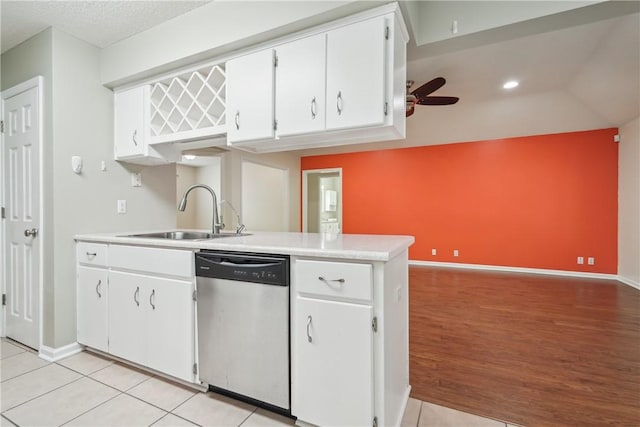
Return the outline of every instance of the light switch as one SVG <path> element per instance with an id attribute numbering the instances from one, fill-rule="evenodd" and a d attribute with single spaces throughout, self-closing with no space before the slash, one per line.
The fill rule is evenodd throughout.
<path id="1" fill-rule="evenodd" d="M 117 203 L 117 213 L 121 214 L 125 214 L 126 212 L 126 200 L 118 200 Z"/>
<path id="2" fill-rule="evenodd" d="M 142 186 L 141 173 L 131 173 L 131 186 L 134 187 L 140 187 Z"/>

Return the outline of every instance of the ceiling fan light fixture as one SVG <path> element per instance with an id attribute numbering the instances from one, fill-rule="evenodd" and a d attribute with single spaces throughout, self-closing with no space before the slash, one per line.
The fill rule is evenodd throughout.
<path id="1" fill-rule="evenodd" d="M 503 86 L 504 89 L 512 89 L 518 86 L 519 84 L 519 82 L 515 80 L 511 80 L 504 83 Z"/>

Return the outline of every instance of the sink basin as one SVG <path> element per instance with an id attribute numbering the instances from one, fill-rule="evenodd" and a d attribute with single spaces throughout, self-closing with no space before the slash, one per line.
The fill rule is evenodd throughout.
<path id="1" fill-rule="evenodd" d="M 157 239 L 182 240 L 202 240 L 226 237 L 243 236 L 250 235 L 247 233 L 238 234 L 234 232 L 222 232 L 219 234 L 214 234 L 206 232 L 184 231 L 169 231 L 167 232 L 146 233 L 129 235 L 123 237 L 152 238 Z"/>

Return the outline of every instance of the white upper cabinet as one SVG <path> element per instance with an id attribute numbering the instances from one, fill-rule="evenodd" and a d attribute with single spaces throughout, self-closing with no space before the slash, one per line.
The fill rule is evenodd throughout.
<path id="1" fill-rule="evenodd" d="M 346 26 L 327 32 L 327 77 L 326 81 L 327 107 L 326 126 L 328 130 L 380 125 L 384 123 L 385 109 L 385 39 L 386 27 L 384 15 Z"/>
<path id="2" fill-rule="evenodd" d="M 390 4 L 309 30 L 274 43 L 277 61 L 275 69 L 275 100 L 272 99 L 270 68 L 248 60 L 254 55 L 261 54 L 267 56 L 263 51 L 227 62 L 229 145 L 255 152 L 269 152 L 398 139 L 405 138 L 406 50 L 408 35 L 397 4 Z M 247 126 L 242 109 L 234 106 L 237 100 L 262 109 L 262 118 L 266 126 L 271 115 L 270 103 L 274 102 L 276 128 L 275 132 L 252 132 L 246 137 L 241 135 L 243 126 Z M 235 85 L 245 81 L 245 86 L 259 80 L 264 86 L 246 89 L 241 97 L 235 95 Z M 239 124 L 234 125 L 232 116 L 239 113 Z"/>
<path id="3" fill-rule="evenodd" d="M 114 122 L 115 126 L 114 135 L 114 152 L 116 160 L 125 160 L 145 157 L 160 158 L 153 150 L 150 153 L 148 147 L 149 133 L 148 120 L 149 114 L 149 110 L 145 101 L 149 95 L 149 87 L 147 85 L 115 93 L 114 98 Z"/>
<path id="4" fill-rule="evenodd" d="M 272 139 L 275 135 L 274 110 L 274 49 L 267 49 L 229 60 L 226 65 L 227 75 L 227 137 L 228 143 L 256 140 Z"/>
<path id="5" fill-rule="evenodd" d="M 325 129 L 325 101 L 326 35 L 322 33 L 276 47 L 277 64 L 276 73 L 276 109 L 277 131 L 278 136 L 288 136 L 320 131 Z"/>

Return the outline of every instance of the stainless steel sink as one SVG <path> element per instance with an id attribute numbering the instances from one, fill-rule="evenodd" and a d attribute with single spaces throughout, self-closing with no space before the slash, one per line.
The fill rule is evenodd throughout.
<path id="1" fill-rule="evenodd" d="M 243 236 L 249 235 L 249 233 L 243 233 L 239 234 L 234 232 L 222 232 L 219 234 L 214 234 L 206 232 L 182 231 L 169 231 L 167 232 L 163 232 L 147 233 L 127 235 L 122 237 L 150 238 L 157 239 L 182 240 L 202 240 L 226 237 Z"/>

